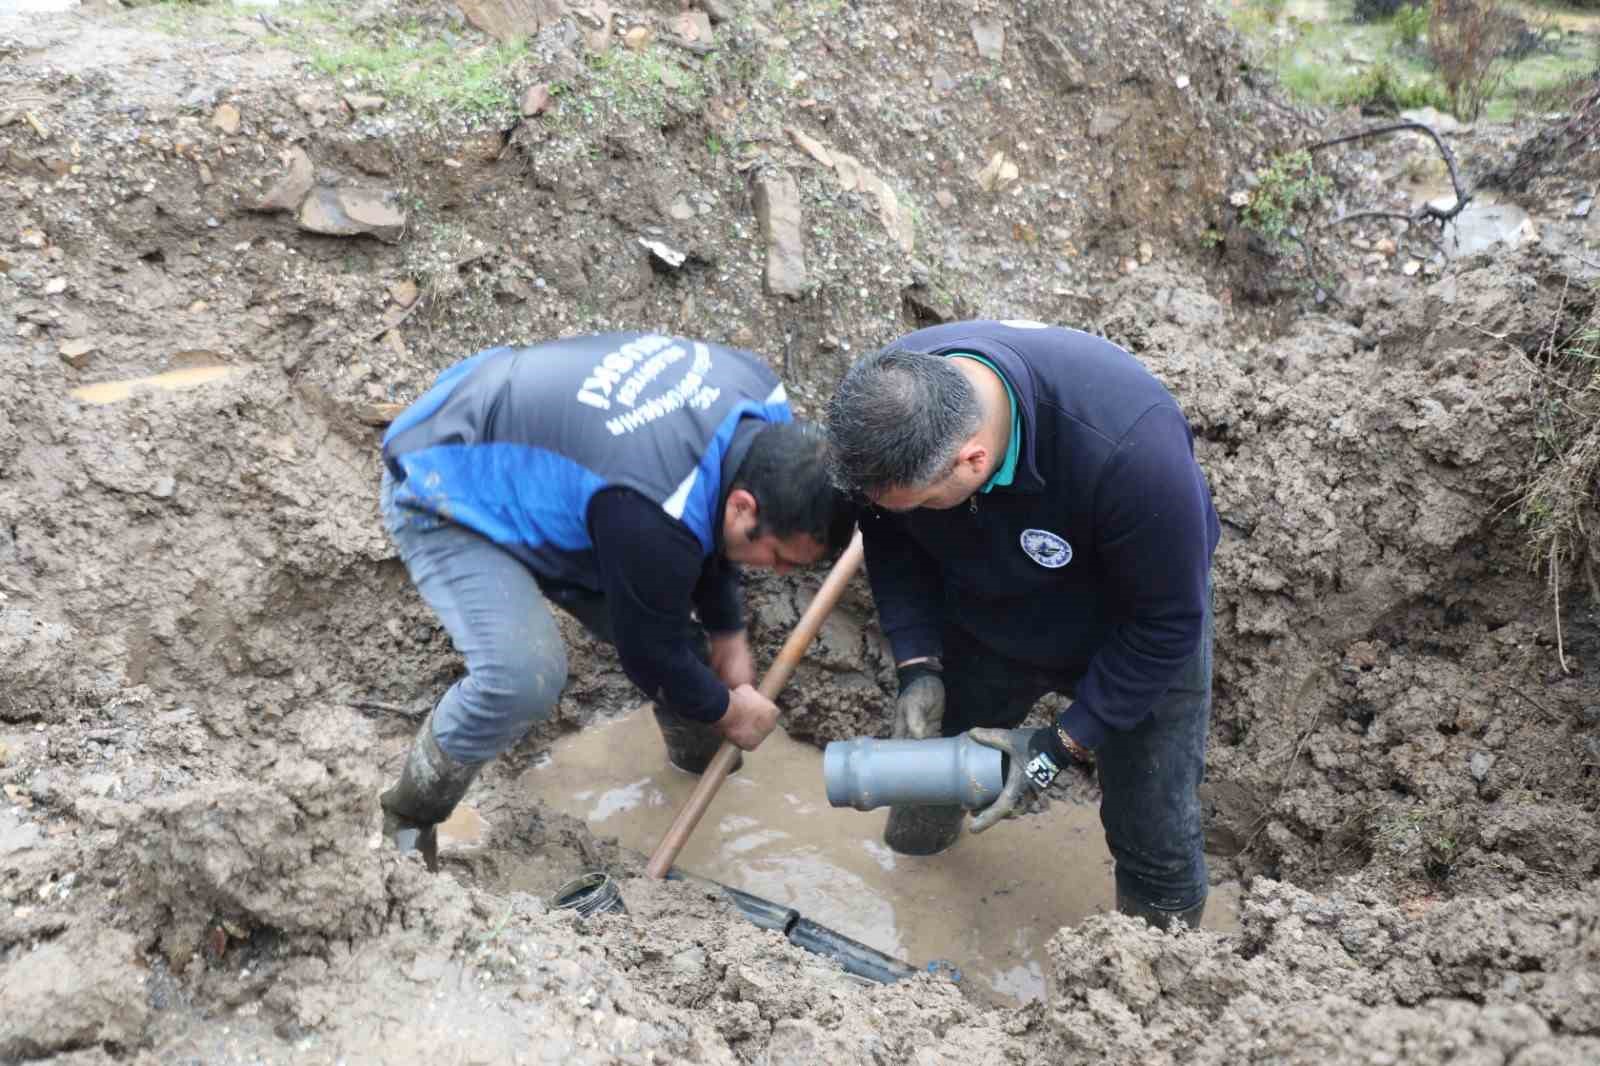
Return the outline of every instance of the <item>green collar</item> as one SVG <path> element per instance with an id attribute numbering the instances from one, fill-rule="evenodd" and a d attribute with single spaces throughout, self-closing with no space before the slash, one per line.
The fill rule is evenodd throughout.
<path id="1" fill-rule="evenodd" d="M 968 351 L 954 351 L 946 353 L 947 357 L 967 358 L 976 360 L 995 372 L 1005 387 L 1010 407 L 1010 436 L 1005 456 L 1000 466 L 979 491 L 986 494 L 997 486 L 1008 486 L 1012 484 L 1020 453 L 1021 439 L 1021 425 L 1015 391 L 997 366 L 979 353 Z"/>

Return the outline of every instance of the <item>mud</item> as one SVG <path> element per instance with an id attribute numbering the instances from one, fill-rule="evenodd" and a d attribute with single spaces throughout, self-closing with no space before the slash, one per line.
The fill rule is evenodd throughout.
<path id="1" fill-rule="evenodd" d="M 982 835 L 966 834 L 955 848 L 933 858 L 896 855 L 881 840 L 888 811 L 860 812 L 827 805 L 818 748 L 776 734 L 727 783 L 677 861 L 677 868 L 797 909 L 802 916 L 916 966 L 942 960 L 958 968 L 977 994 L 990 1001 L 1018 1003 L 1044 996 L 1045 942 L 1056 929 L 1114 908 L 1110 860 L 1094 805 L 1058 802 Z M 583 819 L 593 832 L 637 852 L 650 853 L 687 799 L 695 779 L 667 765 L 652 716 L 641 710 L 616 720 L 597 723 L 555 744 L 546 758 L 514 783 L 555 810 Z M 1216 892 L 1206 926 L 1225 931 L 1236 929 L 1236 885 Z"/>
<path id="2" fill-rule="evenodd" d="M 714 55 L 669 44 L 653 10 L 623 4 L 599 41 L 595 17 L 564 13 L 507 69 L 504 101 L 473 116 L 404 104 L 356 112 L 340 96 L 378 86 L 329 78 L 293 46 L 305 16 L 282 4 L 266 20 L 222 6 L 148 7 L 0 16 L 0 994 L 0 1058 L 95 1062 L 1262 1062 L 1579 1063 L 1596 1058 L 1599 615 L 1567 574 L 1559 634 L 1546 576 L 1529 573 L 1514 503 L 1549 423 L 1538 353 L 1589 323 L 1594 235 L 1568 212 L 1582 173 L 1536 182 L 1536 242 L 1403 273 L 1356 270 L 1369 252 L 1329 245 L 1345 276 L 1336 303 L 1282 278 L 1267 286 L 1201 236 L 1229 229 L 1228 193 L 1298 136 L 1354 117 L 1300 112 L 1282 102 L 1208 8 L 1179 4 L 972 5 L 757 3 L 717 18 Z M 460 661 L 409 585 L 376 519 L 376 423 L 463 355 L 491 344 L 646 324 L 765 353 L 811 410 L 852 355 L 911 327 L 952 315 L 1041 318 L 1101 330 L 1141 354 L 1183 401 L 1226 528 L 1216 567 L 1217 683 L 1207 793 L 1216 874 L 1244 879 L 1241 932 L 1164 938 L 1114 915 L 1040 917 L 1026 948 L 987 936 L 1043 972 L 1044 998 L 1016 1008 L 932 975 L 875 990 L 747 923 L 702 889 L 640 881 L 642 855 L 539 800 L 528 787 L 559 737 L 636 705 L 612 655 L 567 623 L 573 679 L 554 720 L 484 771 L 440 877 L 379 847 L 376 795 Z M 786 729 L 800 742 L 885 732 L 892 669 L 858 581 L 783 696 Z M 393 192 L 408 214 L 400 243 L 305 234 L 289 214 L 256 211 L 299 149 L 318 184 Z M 801 192 L 808 279 L 801 298 L 767 297 L 751 177 L 781 170 Z M 452 7 L 403 1 L 350 14 L 366 45 L 411 19 L 467 54 L 485 44 Z M 820 579 L 749 579 L 753 636 L 769 656 Z M 541 901 L 579 870 L 617 875 L 630 913 L 579 924 Z M 788 126 L 849 154 L 897 193 L 914 240 L 797 143 Z M 1332 155 L 1349 206 L 1371 206 L 1411 151 L 1375 145 Z M 672 81 L 641 98 L 589 52 L 646 23 L 659 31 L 645 56 Z M 1456 142 L 1469 174 L 1488 169 L 1517 130 L 1486 127 Z M 1095 797 L 1072 792 L 1031 817 L 1065 828 Z M 522 118 L 515 100 L 536 83 L 563 86 L 548 114 Z M 1005 29 L 998 60 L 976 52 L 973 17 Z M 654 266 L 641 237 L 684 253 L 680 268 Z M 184 390 L 160 387 L 206 366 L 232 371 Z"/>

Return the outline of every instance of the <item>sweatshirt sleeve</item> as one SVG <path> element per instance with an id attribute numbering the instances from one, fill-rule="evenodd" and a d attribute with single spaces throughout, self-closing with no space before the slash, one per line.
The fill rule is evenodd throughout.
<path id="1" fill-rule="evenodd" d="M 1211 544 L 1207 491 L 1196 473 L 1189 427 L 1178 409 L 1161 404 L 1148 410 L 1120 443 L 1101 476 L 1095 497 L 1095 532 L 1108 586 L 1125 607 L 1125 616 L 1092 661 L 1058 724 L 1079 743 L 1092 749 L 1103 743 L 1109 730 L 1131 730 L 1143 720 L 1199 645 L 1206 607 Z"/>
<path id="2" fill-rule="evenodd" d="M 642 495 L 630 489 L 613 488 L 597 493 L 589 505 L 588 522 L 604 595 L 611 618 L 613 640 L 625 673 L 649 698 L 683 716 L 706 722 L 718 721 L 727 710 L 730 692 L 713 671 L 696 656 L 690 641 L 692 622 L 690 612 L 701 577 L 703 561 L 699 542 L 688 529 Z"/>
<path id="3" fill-rule="evenodd" d="M 868 577 L 882 628 L 890 643 L 895 662 L 942 654 L 940 581 L 938 563 L 904 530 L 902 518 L 895 514 L 872 509 L 863 512 L 860 521 Z"/>
<path id="4" fill-rule="evenodd" d="M 732 634 L 744 629 L 739 566 L 715 555 L 705 565 L 694 590 L 693 601 L 701 622 L 709 634 Z"/>

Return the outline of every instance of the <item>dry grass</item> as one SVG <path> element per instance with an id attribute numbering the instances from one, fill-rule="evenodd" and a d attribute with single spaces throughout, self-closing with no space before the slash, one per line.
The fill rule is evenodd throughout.
<path id="1" fill-rule="evenodd" d="M 1531 566 L 1548 577 L 1556 614 L 1558 653 L 1566 670 L 1560 618 L 1563 579 L 1580 576 L 1593 600 L 1600 604 L 1600 584 L 1596 575 L 1596 559 L 1600 554 L 1600 512 L 1596 508 L 1596 485 L 1600 475 L 1600 316 L 1592 310 L 1585 324 L 1564 341 L 1553 334 L 1539 357 L 1535 385 L 1537 449 L 1532 474 L 1519 502 L 1518 517 L 1527 534 Z"/>

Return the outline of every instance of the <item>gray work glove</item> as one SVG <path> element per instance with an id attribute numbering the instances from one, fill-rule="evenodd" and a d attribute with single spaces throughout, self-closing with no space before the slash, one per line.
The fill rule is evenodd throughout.
<path id="1" fill-rule="evenodd" d="M 922 739 L 939 736 L 945 705 L 945 689 L 942 679 L 942 668 L 937 660 L 925 660 L 898 669 L 899 693 L 895 705 L 892 735 L 893 739 Z"/>
<path id="2" fill-rule="evenodd" d="M 1066 765 L 1067 759 L 1056 750 L 1052 740 L 1054 728 L 1044 727 L 1032 729 L 1010 729 L 974 728 L 968 734 L 972 740 L 1002 752 L 1008 757 L 1006 779 L 997 799 L 973 817 L 969 825 L 971 833 L 981 832 L 1003 819 L 1021 813 L 1018 808 L 1031 792 L 1044 791 Z"/>

